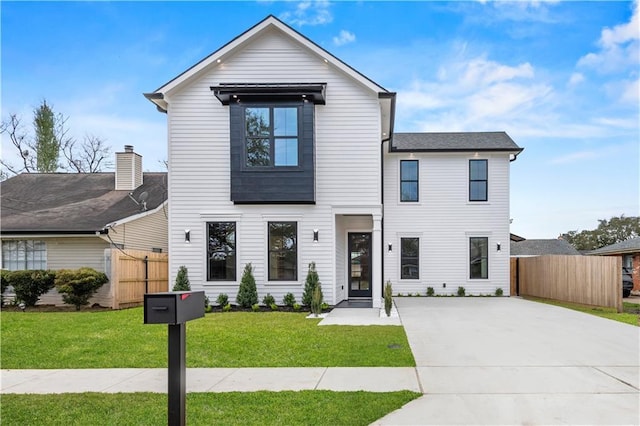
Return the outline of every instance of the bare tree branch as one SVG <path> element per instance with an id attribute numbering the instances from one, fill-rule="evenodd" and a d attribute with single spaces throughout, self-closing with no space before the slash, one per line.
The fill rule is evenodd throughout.
<path id="1" fill-rule="evenodd" d="M 79 147 L 76 140 L 70 139 L 66 140 L 62 147 L 63 154 L 67 162 L 66 168 L 79 173 L 94 173 L 102 171 L 103 168 L 109 168 L 113 165 L 110 160 L 111 156 L 111 147 L 107 146 L 104 140 L 94 135 L 86 134 Z"/>
<path id="2" fill-rule="evenodd" d="M 22 162 L 22 167 L 15 167 L 5 160 L 0 160 L 0 164 L 9 172 L 13 174 L 18 174 L 24 172 L 30 173 L 37 170 L 36 164 L 35 151 L 35 147 L 29 141 L 21 123 L 21 118 L 16 114 L 11 114 L 8 120 L 4 121 L 0 124 L 0 134 L 6 133 L 14 146 L 17 149 Z"/>

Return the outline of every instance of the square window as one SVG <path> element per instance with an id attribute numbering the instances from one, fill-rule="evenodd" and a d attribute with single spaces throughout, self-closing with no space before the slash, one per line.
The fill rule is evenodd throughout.
<path id="1" fill-rule="evenodd" d="M 246 167 L 297 167 L 299 163 L 298 153 L 299 133 L 298 107 L 282 107 L 271 106 L 267 107 L 247 107 L 244 110 L 245 127 Z"/>

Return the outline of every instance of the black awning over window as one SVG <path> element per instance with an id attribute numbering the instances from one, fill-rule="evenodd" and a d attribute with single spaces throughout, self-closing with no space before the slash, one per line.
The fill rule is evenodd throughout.
<path id="1" fill-rule="evenodd" d="M 326 83 L 223 83 L 217 86 L 211 86 L 210 89 L 223 105 L 229 105 L 230 102 L 245 102 L 266 101 L 307 100 L 315 104 L 325 105 Z"/>

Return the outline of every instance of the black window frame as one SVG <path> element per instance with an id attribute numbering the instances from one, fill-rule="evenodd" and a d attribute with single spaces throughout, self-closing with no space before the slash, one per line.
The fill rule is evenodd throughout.
<path id="1" fill-rule="evenodd" d="M 469 279 L 489 279 L 489 237 L 476 236 L 478 237 L 469 237 Z M 474 247 L 473 240 L 483 240 L 484 244 L 484 247 L 486 247 L 486 255 L 483 257 L 482 250 L 479 256 L 474 257 Z M 474 276 L 474 262 L 476 262 L 476 257 L 479 261 L 480 269 L 480 276 Z M 482 274 L 482 261 L 486 262 L 485 274 Z"/>
<path id="2" fill-rule="evenodd" d="M 263 170 L 297 170 L 301 168 L 303 163 L 302 153 L 303 125 L 303 111 L 301 102 L 281 101 L 276 101 L 272 102 L 242 102 L 243 151 L 243 157 L 241 163 L 242 170 L 256 171 Z M 296 108 L 296 119 L 297 133 L 294 137 L 289 135 L 283 136 L 276 136 L 274 132 L 274 110 L 280 108 Z M 259 109 L 257 108 L 269 109 L 269 135 L 262 137 L 248 134 L 246 117 L 247 109 Z M 296 139 L 297 143 L 297 160 L 295 165 L 275 165 L 275 151 L 276 139 Z M 248 140 L 268 139 L 269 143 L 269 165 L 248 165 Z"/>
<path id="3" fill-rule="evenodd" d="M 400 202 L 419 202 L 419 160 L 400 160 Z M 409 163 L 416 163 L 416 179 L 405 179 L 403 175 L 403 165 Z M 405 183 L 415 183 L 416 188 L 415 193 L 415 199 L 404 199 L 403 187 Z"/>
<path id="4" fill-rule="evenodd" d="M 420 237 L 400 237 L 400 264 L 401 268 L 400 274 L 401 274 L 400 278 L 404 280 L 420 280 Z M 415 240 L 415 247 L 416 251 L 415 256 L 409 256 L 405 254 L 405 240 Z M 415 265 L 416 269 L 416 275 L 412 277 L 409 273 L 405 274 L 405 264 L 409 261 L 414 261 L 409 264 L 411 265 Z"/>
<path id="5" fill-rule="evenodd" d="M 233 221 L 214 221 L 206 223 L 207 245 L 207 282 L 220 282 L 237 281 L 237 223 Z M 226 248 L 222 249 L 218 246 L 214 248 L 218 249 L 213 251 L 211 244 L 211 236 L 212 226 L 225 224 L 233 226 L 233 242 L 228 241 L 228 236 L 225 240 Z M 213 253 L 224 253 L 225 257 L 232 256 L 232 268 L 229 268 L 229 264 L 225 262 L 225 272 L 230 271 L 232 272 L 231 276 L 219 277 L 212 276 L 213 273 L 211 265 Z M 219 237 L 218 240 L 222 240 Z"/>
<path id="6" fill-rule="evenodd" d="M 469 191 L 468 198 L 470 202 L 484 202 L 488 201 L 488 159 L 469 159 Z M 472 164 L 475 162 L 480 163 L 484 163 L 484 179 L 473 179 Z M 472 188 L 476 183 L 484 183 L 484 198 L 477 198 L 473 197 L 474 192 Z"/>
<path id="7" fill-rule="evenodd" d="M 289 282 L 298 280 L 298 222 L 294 221 L 268 221 L 267 226 L 268 241 L 267 254 L 268 261 L 267 267 L 268 271 L 267 274 L 269 282 L 279 282 L 277 281 Z M 277 225 L 293 225 L 295 234 L 292 248 L 285 248 L 281 247 L 277 248 L 273 248 L 272 241 L 272 227 Z M 293 251 L 293 259 L 291 262 L 293 266 L 293 277 L 276 277 L 272 276 L 272 255 L 276 255 L 285 256 Z"/>

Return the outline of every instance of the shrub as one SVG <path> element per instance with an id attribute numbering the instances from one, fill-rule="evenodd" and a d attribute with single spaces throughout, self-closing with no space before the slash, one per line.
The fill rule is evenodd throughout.
<path id="1" fill-rule="evenodd" d="M 258 312 L 260 311 L 260 307 L 258 303 L 256 303 L 252 305 L 251 308 L 253 312 Z"/>
<path id="2" fill-rule="evenodd" d="M 190 283 L 188 277 L 188 272 L 187 267 L 183 265 L 184 266 L 180 266 L 176 277 L 174 286 L 172 291 L 191 291 Z"/>
<path id="3" fill-rule="evenodd" d="M 258 298 L 255 280 L 253 276 L 251 263 L 245 264 L 245 266 L 239 289 L 237 296 L 236 301 L 241 307 L 246 308 L 253 307 L 251 306 L 258 303 Z"/>
<path id="4" fill-rule="evenodd" d="M 231 311 L 231 305 L 227 303 L 227 304 L 223 306 L 222 310 L 223 312 L 227 312 Z"/>
<path id="5" fill-rule="evenodd" d="M 325 302 L 323 302 L 321 306 L 322 311 L 325 311 L 329 309 L 329 305 Z"/>
<path id="6" fill-rule="evenodd" d="M 217 298 L 216 301 L 217 304 L 221 307 L 223 307 L 227 305 L 228 303 L 228 295 L 225 293 L 220 293 Z"/>
<path id="7" fill-rule="evenodd" d="M 434 296 L 434 288 L 432 287 L 427 287 L 427 291 L 426 294 L 429 298 L 430 297 Z"/>
<path id="8" fill-rule="evenodd" d="M 35 306 L 40 296 L 46 293 L 54 287 L 56 272 L 43 270 L 24 270 L 22 271 L 11 271 L 6 277 L 9 285 L 13 287 L 17 300 L 23 302 L 27 307 L 31 306 Z"/>
<path id="9" fill-rule="evenodd" d="M 503 296 L 503 289 L 498 287 L 499 288 L 496 288 L 495 292 L 495 296 L 499 296 L 497 297 Z"/>
<path id="10" fill-rule="evenodd" d="M 9 271 L 7 270 L 0 270 L 0 306 L 4 306 L 4 293 L 6 289 L 9 285 L 7 276 L 8 278 Z"/>
<path id="11" fill-rule="evenodd" d="M 464 297 L 466 292 L 465 288 L 461 286 L 459 286 L 457 290 L 457 296 L 462 297 Z"/>
<path id="12" fill-rule="evenodd" d="M 272 311 L 276 311 L 278 310 L 278 306 L 274 303 L 272 303 L 269 305 Z"/>
<path id="13" fill-rule="evenodd" d="M 312 302 L 313 295 L 316 287 L 320 287 L 319 277 L 316 268 L 315 262 L 311 262 L 309 265 L 308 271 L 305 282 L 305 286 L 304 291 L 302 297 L 302 304 L 306 306 L 310 306 Z M 320 296 L 322 296 L 322 291 L 320 291 Z"/>
<path id="14" fill-rule="evenodd" d="M 301 305 L 297 303 L 294 303 L 293 307 L 294 311 L 300 311 L 301 307 Z"/>
<path id="15" fill-rule="evenodd" d="M 391 281 L 387 281 L 385 286 L 384 293 L 384 306 L 386 315 L 389 317 L 391 313 L 392 305 L 392 286 Z"/>
<path id="16" fill-rule="evenodd" d="M 275 303 L 275 299 L 270 293 L 266 293 L 268 294 L 263 298 L 263 305 L 268 306 L 274 305 Z"/>
<path id="17" fill-rule="evenodd" d="M 205 308 L 205 313 L 208 313 L 212 311 L 212 308 L 210 304 L 210 300 L 207 295 L 206 297 L 205 295 L 205 304 L 204 302 Z"/>
<path id="18" fill-rule="evenodd" d="M 317 317 L 322 311 L 323 296 L 322 294 L 321 287 L 318 282 L 313 292 L 311 303 L 311 312 Z"/>
<path id="19" fill-rule="evenodd" d="M 288 293 L 284 296 L 283 301 L 283 303 L 285 306 L 292 307 L 296 304 L 296 300 L 293 294 L 292 293 Z"/>
<path id="20" fill-rule="evenodd" d="M 76 310 L 80 310 L 81 307 L 88 304 L 90 299 L 108 280 L 107 275 L 92 268 L 81 268 L 76 270 L 61 270 L 57 271 L 55 279 L 55 285 L 58 292 L 62 294 L 63 301 L 67 304 L 75 306 Z"/>

